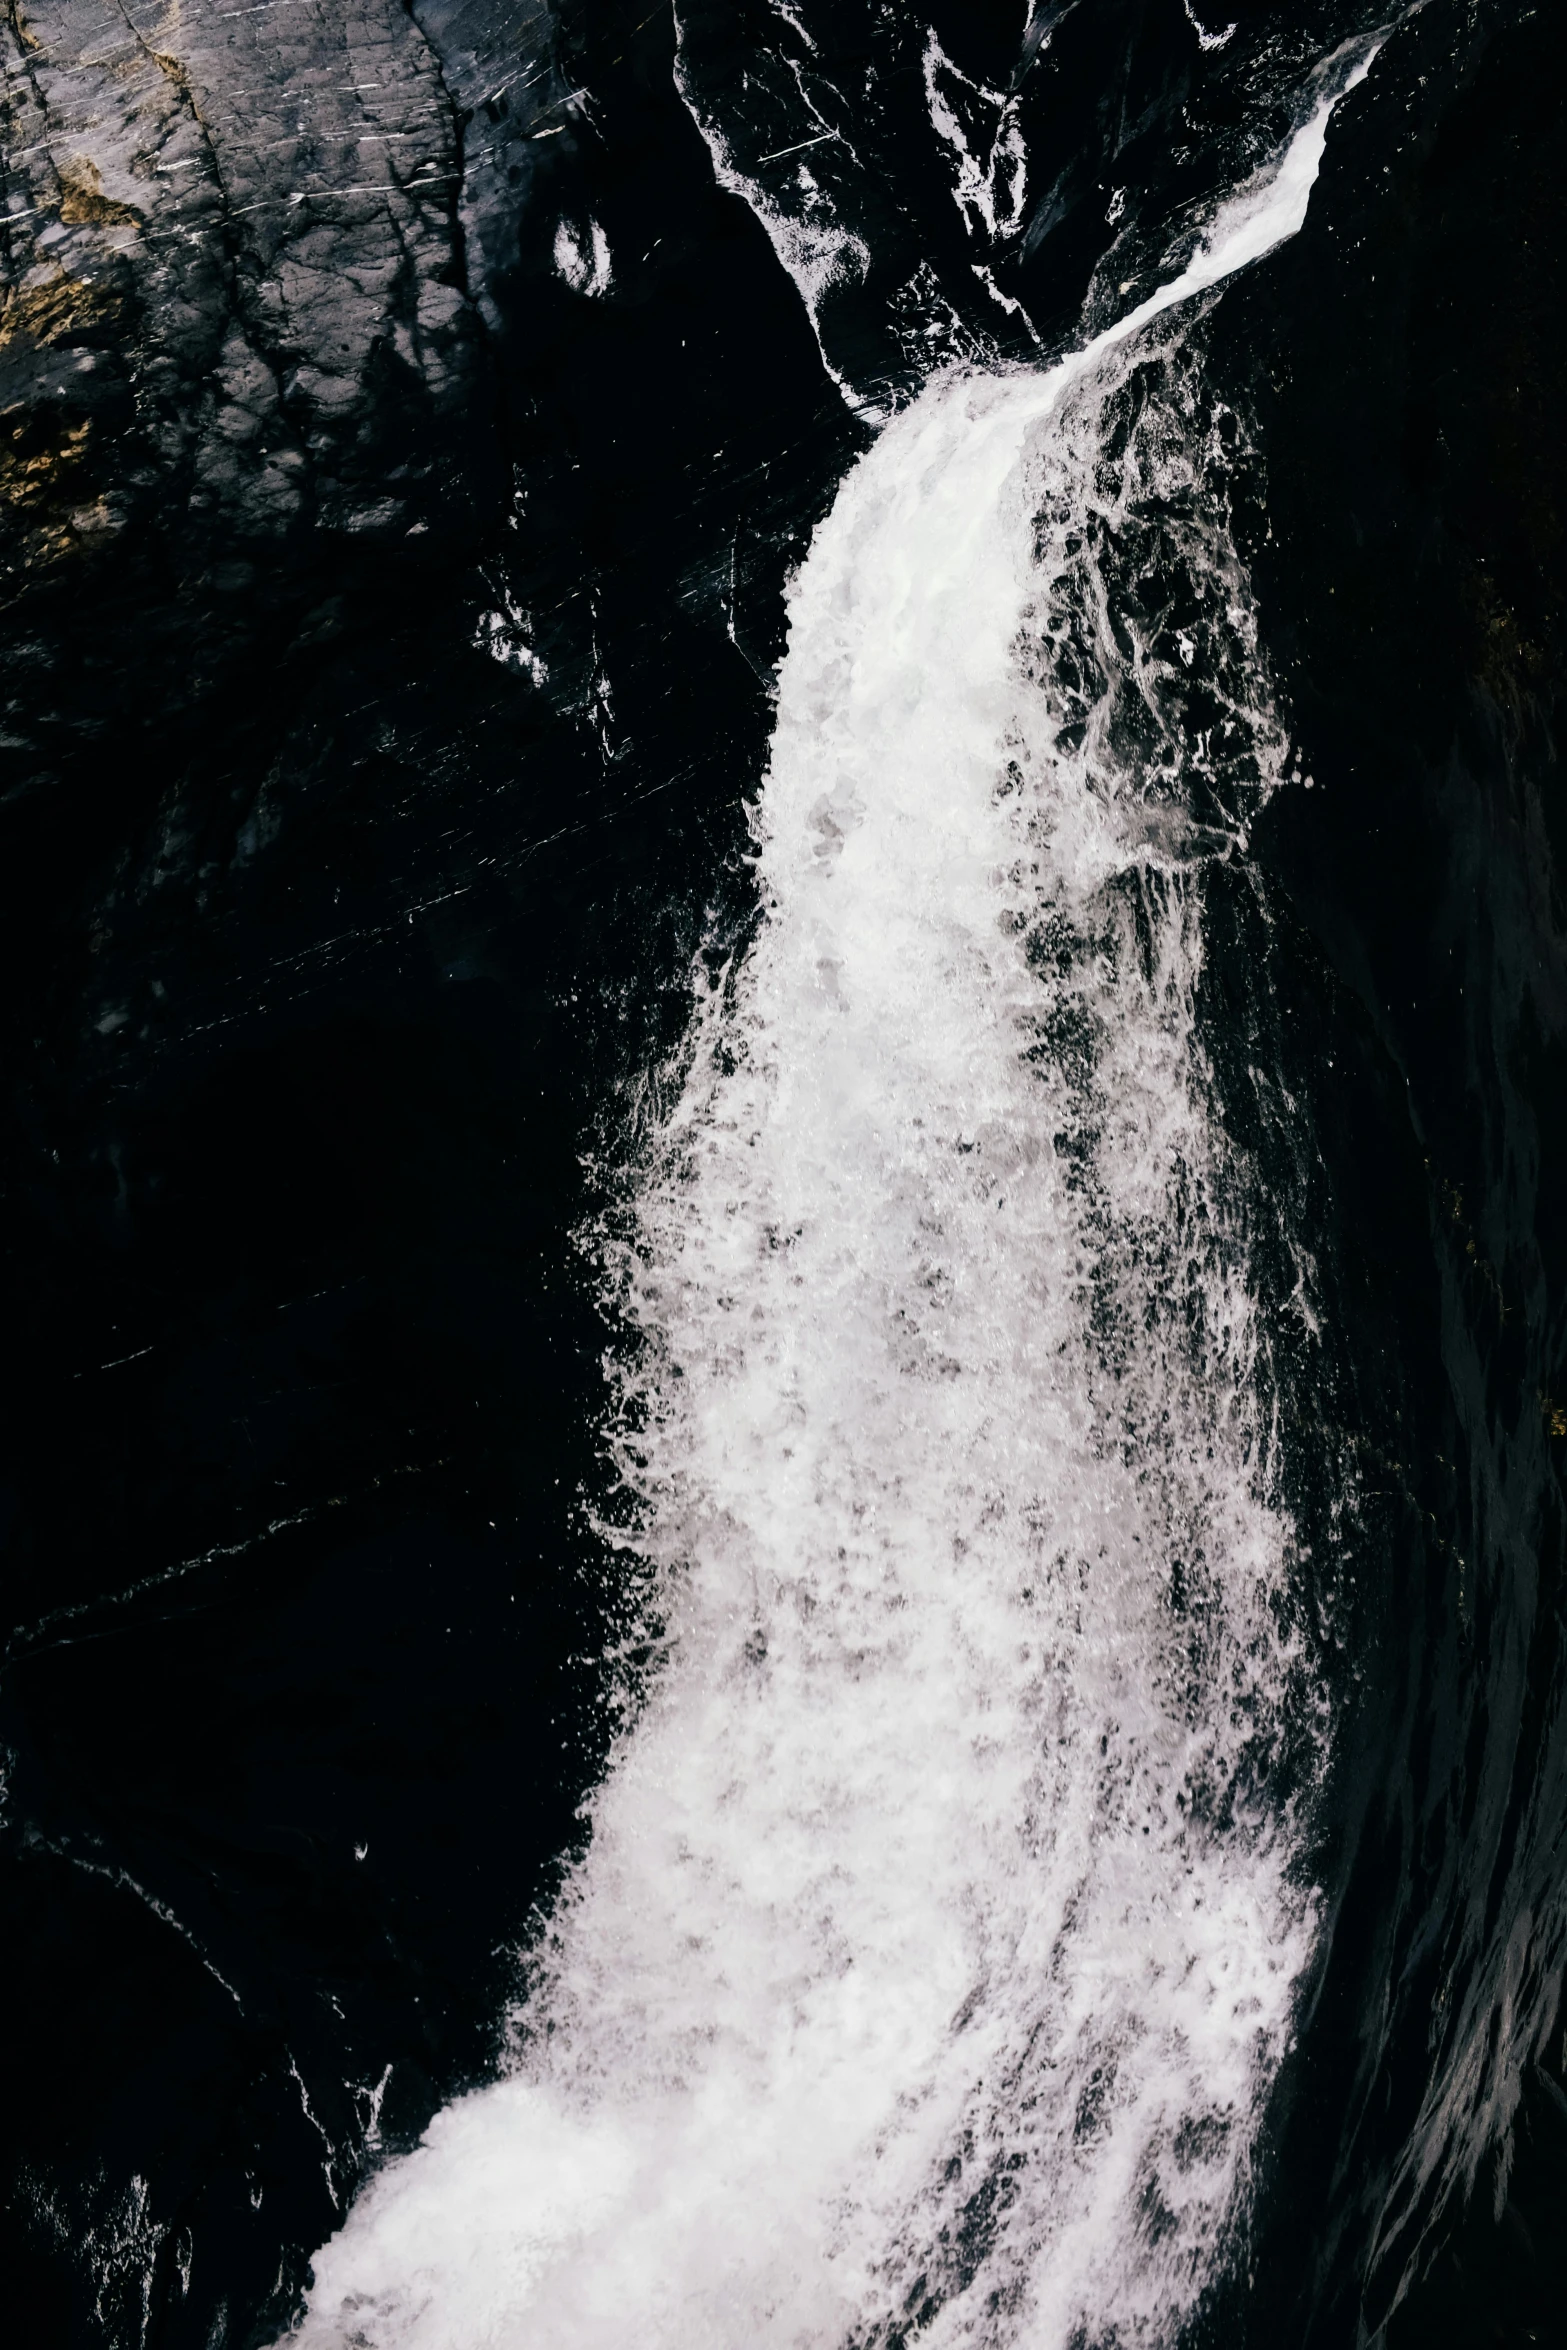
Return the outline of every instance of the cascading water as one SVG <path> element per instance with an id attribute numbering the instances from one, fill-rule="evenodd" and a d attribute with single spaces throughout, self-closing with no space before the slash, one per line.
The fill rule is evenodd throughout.
<path id="1" fill-rule="evenodd" d="M 604 1253 L 607 1290 L 641 1337 L 615 1417 L 634 1525 L 624 1556 L 659 1661 L 591 1809 L 591 1845 L 557 1906 L 504 2079 L 443 2113 L 416 2155 L 381 2172 L 318 2262 L 300 2345 L 529 2346 L 940 2343 L 1171 2340 L 1243 2222 L 1249 2159 L 1315 1929 L 1294 1803 L 1326 1752 L 1326 1706 L 1291 1621 L 1291 1524 L 1270 1483 L 1269 1387 L 1235 1199 L 1244 1182 L 1209 1107 L 1194 1022 L 1205 859 L 1243 850 L 1249 813 L 1285 773 L 1196 360 L 1175 311 L 1299 228 L 1336 96 L 1371 63 L 1366 48 L 1338 60 L 1278 166 L 1226 208 L 1179 279 L 1050 373 L 935 380 L 850 474 L 797 582 L 759 834 L 760 932 L 705 995 L 679 1100 L 635 1176 L 627 1239 Z"/>

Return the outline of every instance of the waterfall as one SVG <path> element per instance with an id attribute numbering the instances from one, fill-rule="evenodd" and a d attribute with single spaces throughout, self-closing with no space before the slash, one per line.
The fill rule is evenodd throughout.
<path id="1" fill-rule="evenodd" d="M 630 1517 L 623 1565 L 654 1659 L 590 1810 L 591 1837 L 538 1952 L 506 2075 L 438 2116 L 420 2150 L 380 2172 L 323 2253 L 298 2343 L 416 2350 L 736 2350 L 736 2345 L 1169 2342 L 1243 2220 L 1251 2154 L 1316 1928 L 1294 1799 L 1324 1755 L 1332 1724 L 1289 1610 L 1292 1528 L 1270 1478 L 1270 1408 L 1231 1155 L 1206 1086 L 1195 1012 L 1211 860 L 1243 855 L 1251 816 L 1288 767 L 1225 502 L 1194 323 L 1210 290 L 1301 226 L 1334 101 L 1372 62 L 1366 46 L 1335 60 L 1283 155 L 1221 211 L 1178 278 L 1048 372 L 937 376 L 849 473 L 794 586 L 772 757 L 756 823 L 760 928 L 746 951 L 706 973 L 676 1103 L 630 1175 L 627 1218 L 601 1252 L 606 1293 L 639 1336 L 610 1407 Z"/>

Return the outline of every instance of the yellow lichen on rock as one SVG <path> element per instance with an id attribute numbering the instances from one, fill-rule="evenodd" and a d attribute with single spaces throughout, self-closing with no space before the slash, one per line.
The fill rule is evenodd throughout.
<path id="1" fill-rule="evenodd" d="M 113 533 L 113 519 L 100 500 L 84 499 L 80 474 L 92 437 L 91 420 L 84 418 L 62 425 L 34 411 L 0 420 L 0 513 L 4 518 L 12 568 L 37 573 L 78 552 L 89 540 Z"/>
<path id="2" fill-rule="evenodd" d="M 56 264 L 32 272 L 18 284 L 0 285 L 0 353 L 26 347 L 44 349 L 61 347 L 84 333 L 99 331 L 116 321 L 123 307 L 122 295 L 112 283 L 70 275 Z"/>
<path id="3" fill-rule="evenodd" d="M 0 286 L 0 360 L 7 362 L 8 398 L 0 411 L 0 559 L 14 584 L 115 535 L 117 520 L 90 477 L 98 435 L 93 415 L 85 414 L 72 387 L 77 370 L 94 366 L 95 354 L 83 343 L 99 343 L 121 326 L 127 304 L 119 282 L 73 275 L 55 263 L 31 270 L 21 282 Z"/>
<path id="4" fill-rule="evenodd" d="M 59 208 L 60 221 L 69 226 L 123 224 L 139 228 L 140 216 L 133 207 L 103 195 L 101 173 L 90 157 L 80 156 L 59 168 L 59 180 L 62 193 Z"/>

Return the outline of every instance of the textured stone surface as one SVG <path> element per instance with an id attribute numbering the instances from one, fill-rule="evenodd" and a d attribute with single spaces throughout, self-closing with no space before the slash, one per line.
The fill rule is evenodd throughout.
<path id="1" fill-rule="evenodd" d="M 472 493 L 472 448 L 445 449 L 441 428 L 472 412 L 474 374 L 486 365 L 481 328 L 469 296 L 461 214 L 461 126 L 430 39 L 395 0 L 226 7 L 201 0 L 166 9 L 59 1 L 11 18 L 6 93 L 11 161 L 5 200 L 5 422 L 13 453 L 6 494 L 21 542 L 9 551 L 10 575 L 91 551 L 155 494 L 162 524 L 267 541 L 303 522 L 385 538 L 440 525 L 443 504 Z"/>

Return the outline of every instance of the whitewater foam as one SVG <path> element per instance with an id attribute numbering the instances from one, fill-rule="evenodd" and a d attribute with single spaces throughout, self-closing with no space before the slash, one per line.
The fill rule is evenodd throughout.
<path id="1" fill-rule="evenodd" d="M 321 2256 L 299 2344 L 442 2350 L 893 2343 L 1168 2341 L 1242 2217 L 1249 2155 L 1315 1929 L 1292 1806 L 1270 1789 L 1281 1749 L 1322 1751 L 1323 1702 L 1289 1629 L 1289 1522 L 1268 1487 L 1266 1398 L 1227 1148 L 1208 1103 L 1195 1027 L 1205 858 L 1233 852 L 1284 766 L 1245 580 L 1226 531 L 1198 365 L 1177 331 L 1138 332 L 1295 231 L 1321 157 L 1329 107 L 1370 57 L 1347 58 L 1277 167 L 1222 212 L 1180 279 L 1049 373 L 935 381 L 849 475 L 797 581 L 759 836 L 760 933 L 705 989 L 678 1104 L 650 1142 L 603 1279 L 642 1342 L 621 1383 L 614 1435 L 635 1521 L 623 1559 L 656 1665 L 591 1808 L 591 1840 L 537 1956 L 508 2077 L 438 2115 L 421 2150 L 379 2173 Z M 1131 588 L 1153 540 L 1180 624 L 1141 610 Z"/>

